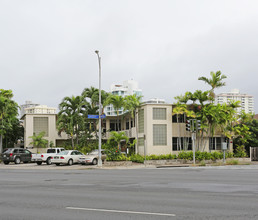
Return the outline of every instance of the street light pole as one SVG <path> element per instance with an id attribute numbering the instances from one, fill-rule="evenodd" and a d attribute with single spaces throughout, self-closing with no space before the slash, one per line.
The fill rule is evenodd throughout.
<path id="1" fill-rule="evenodd" d="M 94 52 L 96 53 L 98 57 L 99 71 L 99 144 L 98 161 L 98 166 L 101 167 L 102 167 L 101 150 L 101 137 L 102 139 L 101 130 L 101 116 L 102 112 L 101 99 L 101 57 L 99 55 L 99 51 L 97 50 Z"/>

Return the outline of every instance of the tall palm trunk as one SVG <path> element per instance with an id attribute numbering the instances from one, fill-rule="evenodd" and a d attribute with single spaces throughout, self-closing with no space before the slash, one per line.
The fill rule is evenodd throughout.
<path id="1" fill-rule="evenodd" d="M 0 135 L 0 153 L 4 152 L 3 151 L 3 137 L 4 136 Z"/>
<path id="2" fill-rule="evenodd" d="M 182 150 L 181 139 L 181 127 L 179 123 L 179 118 L 177 113 L 177 120 L 179 135 L 179 140 L 178 144 L 179 142 L 179 146 L 180 152 Z"/>
<path id="3" fill-rule="evenodd" d="M 119 119 L 118 114 L 119 116 L 119 112 L 118 109 L 116 113 L 117 115 L 117 131 L 119 131 Z"/>
<path id="4" fill-rule="evenodd" d="M 135 110 L 134 117 L 136 134 L 136 138 L 135 149 L 135 154 L 138 154 L 138 125 L 137 121 L 138 121 L 136 118 L 136 114 L 137 114 Z"/>

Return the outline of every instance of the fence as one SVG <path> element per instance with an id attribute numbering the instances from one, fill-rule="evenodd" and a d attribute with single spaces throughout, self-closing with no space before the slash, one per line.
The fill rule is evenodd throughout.
<path id="1" fill-rule="evenodd" d="M 258 147 L 251 147 L 250 150 L 250 155 L 251 161 L 258 161 Z"/>

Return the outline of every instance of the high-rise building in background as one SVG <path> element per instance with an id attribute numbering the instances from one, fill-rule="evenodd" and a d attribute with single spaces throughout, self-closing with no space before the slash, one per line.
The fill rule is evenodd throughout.
<path id="1" fill-rule="evenodd" d="M 223 93 L 216 95 L 215 102 L 215 104 L 231 103 L 229 102 L 233 101 L 240 101 L 240 105 L 242 106 L 236 109 L 239 114 L 242 110 L 243 111 L 246 113 L 254 113 L 254 97 L 251 95 L 245 94 L 241 94 L 239 90 L 238 89 L 234 89 L 230 91 L 232 92 Z"/>
<path id="2" fill-rule="evenodd" d="M 124 97 L 130 95 L 136 94 L 138 96 L 142 96 L 142 90 L 138 88 L 138 82 L 133 80 L 125 80 L 122 85 L 120 84 L 112 84 L 110 90 L 111 90 L 111 94 L 116 95 L 118 95 Z M 106 115 L 110 116 L 114 116 L 116 115 L 116 111 L 114 110 L 113 105 L 109 105 L 105 107 L 104 111 Z M 119 114 L 121 114 L 123 113 L 123 109 L 122 108 L 119 110 Z"/>
<path id="3" fill-rule="evenodd" d="M 25 101 L 25 104 L 20 105 L 20 117 L 22 117 L 25 113 L 25 109 L 27 108 L 36 107 L 34 106 L 38 106 L 41 104 L 36 104 L 31 101 Z"/>

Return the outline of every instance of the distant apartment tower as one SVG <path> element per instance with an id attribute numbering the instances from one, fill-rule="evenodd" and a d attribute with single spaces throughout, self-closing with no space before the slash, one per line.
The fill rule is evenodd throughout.
<path id="1" fill-rule="evenodd" d="M 133 80 L 125 80 L 122 85 L 118 84 L 112 84 L 110 90 L 111 90 L 111 94 L 116 95 L 118 95 L 124 97 L 130 95 L 136 94 L 137 96 L 141 96 L 142 94 L 142 90 L 138 88 L 138 82 Z M 104 111 L 106 115 L 111 116 L 115 116 L 116 114 L 116 113 L 112 105 L 107 105 L 109 106 L 106 106 Z M 123 113 L 123 109 L 122 108 L 119 110 L 119 114 L 121 114 Z"/>
<path id="2" fill-rule="evenodd" d="M 254 97 L 251 95 L 244 94 L 240 94 L 240 92 L 238 89 L 234 89 L 230 91 L 232 92 L 222 93 L 216 96 L 215 101 L 216 104 L 230 103 L 230 101 L 240 101 L 240 105 L 242 106 L 236 109 L 239 114 L 242 110 L 243 111 L 246 113 L 254 113 Z"/>
<path id="3" fill-rule="evenodd" d="M 25 113 L 25 109 L 27 108 L 36 107 L 34 106 L 38 106 L 41 104 L 36 104 L 31 101 L 25 101 L 25 104 L 20 105 L 20 117 L 22 117 Z"/>

